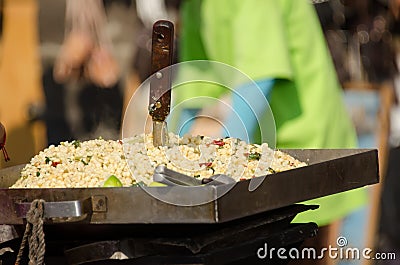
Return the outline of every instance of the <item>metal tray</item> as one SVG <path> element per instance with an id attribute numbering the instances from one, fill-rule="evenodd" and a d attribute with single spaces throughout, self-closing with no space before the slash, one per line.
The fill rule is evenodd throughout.
<path id="1" fill-rule="evenodd" d="M 0 171 L 0 224 L 22 224 L 31 201 L 38 199 L 45 200 L 45 211 L 46 223 L 126 224 L 167 224 L 220 223 L 287 206 L 292 204 L 373 184 L 379 182 L 378 161 L 378 154 L 376 149 L 289 149 L 281 151 L 286 152 L 300 160 L 307 162 L 308 166 L 274 174 L 267 176 L 257 189 L 249 191 L 250 180 L 238 182 L 226 194 L 222 195 L 226 190 L 225 185 L 215 186 L 185 187 L 155 187 L 149 188 L 153 193 L 161 194 L 167 198 L 183 202 L 190 202 L 202 199 L 208 203 L 192 206 L 179 206 L 164 202 L 152 196 L 141 187 L 107 188 L 8 189 L 18 178 L 22 166 L 7 168 Z"/>

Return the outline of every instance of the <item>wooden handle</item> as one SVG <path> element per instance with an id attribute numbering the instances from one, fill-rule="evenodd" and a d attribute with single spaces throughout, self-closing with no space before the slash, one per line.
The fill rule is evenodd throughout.
<path id="1" fill-rule="evenodd" d="M 170 69 L 164 69 L 172 64 L 173 60 L 173 52 L 174 26 L 170 21 L 160 20 L 153 25 L 152 42 L 151 69 L 152 73 L 156 75 L 151 80 L 150 88 L 149 113 L 152 117 L 153 121 L 164 121 L 170 112 L 171 96 L 171 78 Z"/>

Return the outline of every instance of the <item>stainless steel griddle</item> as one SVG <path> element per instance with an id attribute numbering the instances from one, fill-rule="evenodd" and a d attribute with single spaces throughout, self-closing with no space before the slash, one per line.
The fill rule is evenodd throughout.
<path id="1" fill-rule="evenodd" d="M 0 224 L 23 224 L 23 219 L 30 206 L 30 202 L 36 199 L 45 199 L 45 213 L 46 223 L 73 223 L 77 222 L 91 224 L 138 224 L 221 223 L 294 204 L 307 200 L 379 183 L 378 160 L 377 150 L 367 149 L 289 149 L 284 151 L 302 161 L 307 162 L 308 166 L 278 173 L 267 176 L 258 188 L 253 191 L 249 191 L 250 180 L 239 182 L 225 194 L 219 197 L 220 193 L 226 190 L 223 185 L 211 185 L 180 188 L 178 193 L 175 187 L 150 187 L 151 191 L 181 201 L 189 201 L 195 199 L 209 201 L 201 205 L 191 206 L 176 206 L 153 197 L 142 187 L 104 188 L 51 188 L 29 189 L 8 189 L 19 177 L 22 166 L 8 168 L 0 171 Z"/>

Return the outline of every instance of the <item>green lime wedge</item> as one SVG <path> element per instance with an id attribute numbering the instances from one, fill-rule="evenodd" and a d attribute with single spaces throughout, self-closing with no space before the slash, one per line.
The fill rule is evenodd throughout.
<path id="1" fill-rule="evenodd" d="M 159 182 L 152 182 L 147 186 L 152 187 L 163 187 L 168 186 L 164 184 Z"/>
<path id="2" fill-rule="evenodd" d="M 123 185 L 121 181 L 114 175 L 112 175 L 104 182 L 103 187 L 122 187 Z"/>

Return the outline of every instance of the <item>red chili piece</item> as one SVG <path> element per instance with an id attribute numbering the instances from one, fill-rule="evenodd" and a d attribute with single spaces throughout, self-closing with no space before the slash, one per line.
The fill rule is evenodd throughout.
<path id="1" fill-rule="evenodd" d="M 224 146 L 225 144 L 226 143 L 222 140 L 213 140 L 213 144 L 220 146 Z"/>
<path id="2" fill-rule="evenodd" d="M 56 162 L 54 161 L 50 164 L 54 167 L 55 167 L 59 164 L 61 164 L 61 162 Z"/>
<path id="3" fill-rule="evenodd" d="M 212 166 L 212 162 L 207 162 L 203 163 L 199 163 L 200 168 L 202 166 L 211 167 Z"/>

